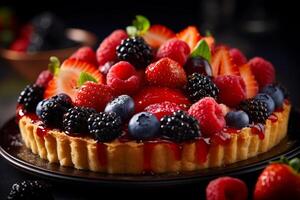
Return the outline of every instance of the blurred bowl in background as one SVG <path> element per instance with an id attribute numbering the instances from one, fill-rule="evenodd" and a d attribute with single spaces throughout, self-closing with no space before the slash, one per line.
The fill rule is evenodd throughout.
<path id="1" fill-rule="evenodd" d="M 67 38 L 79 43 L 79 45 L 75 47 L 54 50 L 35 52 L 20 52 L 2 48 L 0 48 L 0 56 L 5 60 L 21 75 L 26 79 L 30 81 L 34 81 L 37 77 L 39 73 L 47 68 L 49 61 L 50 56 L 54 56 L 58 57 L 60 61 L 62 61 L 69 57 L 73 53 L 81 46 L 89 46 L 93 47 L 97 44 L 98 40 L 95 34 L 85 30 L 72 28 L 66 29 L 66 34 Z"/>

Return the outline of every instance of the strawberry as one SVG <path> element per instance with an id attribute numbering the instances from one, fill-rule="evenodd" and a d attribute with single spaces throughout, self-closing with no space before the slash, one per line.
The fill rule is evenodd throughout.
<path id="1" fill-rule="evenodd" d="M 157 52 L 156 57 L 158 59 L 166 57 L 170 58 L 176 61 L 182 66 L 185 64 L 190 53 L 190 49 L 188 45 L 183 41 L 180 40 L 176 38 L 174 38 L 167 41 L 161 45 Z"/>
<path id="2" fill-rule="evenodd" d="M 163 43 L 172 38 L 175 37 L 175 33 L 173 31 L 166 27 L 165 26 L 156 24 L 157 25 L 152 25 L 146 33 L 142 36 L 146 42 L 147 43 L 153 48 L 159 48 Z"/>
<path id="3" fill-rule="evenodd" d="M 246 96 L 247 98 L 251 98 L 255 96 L 258 92 L 259 89 L 258 84 L 253 74 L 249 65 L 247 64 L 246 64 L 239 67 L 240 75 L 243 79 L 245 83 L 246 87 Z"/>
<path id="4" fill-rule="evenodd" d="M 86 62 L 81 61 L 76 59 L 68 59 L 63 62 L 63 63 L 59 71 L 49 83 L 47 87 L 46 88 L 44 95 L 45 98 L 49 98 L 60 93 L 65 93 L 71 97 L 74 102 L 76 91 L 77 93 L 78 87 L 77 82 L 80 76 L 81 72 L 85 72 L 92 76 L 97 82 L 98 83 L 104 83 L 105 78 L 104 77 L 94 66 Z"/>
<path id="5" fill-rule="evenodd" d="M 75 95 L 75 99 L 74 103 L 76 106 L 83 107 L 94 108 L 96 111 L 101 112 L 103 111 L 107 103 L 110 102 L 113 98 L 112 91 L 108 86 L 103 84 L 99 84 L 89 81 L 87 81 L 82 85 L 76 93 Z"/>
<path id="6" fill-rule="evenodd" d="M 255 57 L 250 60 L 249 63 L 250 66 L 253 74 L 258 83 L 260 88 L 262 88 L 267 85 L 273 83 L 275 79 L 275 70 L 273 65 L 268 61 L 264 59 L 259 57 Z"/>
<path id="7" fill-rule="evenodd" d="M 238 49 L 237 48 L 233 48 L 229 50 L 230 55 L 232 58 L 234 63 L 238 66 L 240 66 L 247 63 L 247 59 L 243 53 Z"/>
<path id="8" fill-rule="evenodd" d="M 145 110 L 146 111 L 151 113 L 155 115 L 159 120 L 163 117 L 167 115 L 171 115 L 174 112 L 180 110 L 186 110 L 186 108 L 175 103 L 172 103 L 168 101 L 165 101 L 161 103 L 152 104 L 146 107 Z"/>
<path id="9" fill-rule="evenodd" d="M 97 60 L 99 65 L 103 65 L 107 62 L 115 61 L 117 57 L 116 56 L 116 47 L 120 44 L 122 40 L 127 38 L 128 37 L 127 33 L 123 30 L 114 30 L 110 35 L 105 38 L 99 46 L 96 52 Z"/>
<path id="10" fill-rule="evenodd" d="M 76 52 L 72 54 L 70 58 L 74 58 L 79 60 L 87 62 L 96 66 L 98 65 L 98 63 L 96 59 L 96 54 L 91 47 L 85 46 L 80 48 L 76 51 Z"/>
<path id="11" fill-rule="evenodd" d="M 167 101 L 180 105 L 182 104 L 182 106 L 186 105 L 190 105 L 190 102 L 180 90 L 173 89 L 162 87 L 147 87 L 142 90 L 136 95 L 134 96 L 135 106 L 136 112 L 140 112 L 144 110 L 149 105 L 163 102 Z"/>
<path id="12" fill-rule="evenodd" d="M 169 58 L 162 58 L 156 62 L 151 64 L 146 68 L 146 72 L 145 73 L 147 82 L 151 85 L 167 87 L 174 88 L 179 88 L 183 87 L 186 83 L 187 82 L 187 78 L 184 69 L 175 61 Z"/>
<path id="13" fill-rule="evenodd" d="M 217 77 L 219 75 L 240 75 L 238 66 L 234 63 L 227 47 L 224 46 L 220 46 L 216 48 L 214 53 L 212 56 L 211 64 L 213 75 L 213 77 Z"/>
<path id="14" fill-rule="evenodd" d="M 10 50 L 22 52 L 26 52 L 27 48 L 29 44 L 29 40 L 25 38 L 18 38 L 20 39 L 15 39 L 17 40 L 13 41 L 9 48 Z"/>
<path id="15" fill-rule="evenodd" d="M 210 36 L 207 36 L 200 39 L 204 39 L 208 45 L 210 49 L 210 51 L 213 51 L 215 47 L 215 41 L 214 37 Z"/>
<path id="16" fill-rule="evenodd" d="M 283 163 L 273 163 L 267 166 L 264 170 L 259 177 L 255 187 L 254 194 L 254 200 L 278 200 L 287 199 L 292 200 L 300 199 L 300 173 L 299 175 L 300 162 L 299 158 L 295 158 L 290 161 L 283 159 Z"/>
<path id="17" fill-rule="evenodd" d="M 45 88 L 46 86 L 47 88 L 48 83 L 53 79 L 53 75 L 49 70 L 45 70 L 41 72 L 38 77 L 35 83 L 36 84 L 40 86 Z"/>
<path id="18" fill-rule="evenodd" d="M 185 42 L 189 45 L 191 51 L 193 51 L 193 50 L 197 44 L 200 39 L 201 39 L 201 35 L 200 34 L 195 26 L 189 26 L 183 30 L 176 35 L 177 38 Z"/>

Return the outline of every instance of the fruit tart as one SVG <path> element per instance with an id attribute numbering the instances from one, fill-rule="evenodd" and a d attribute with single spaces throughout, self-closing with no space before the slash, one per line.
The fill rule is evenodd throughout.
<path id="1" fill-rule="evenodd" d="M 123 30 L 115 30 L 101 42 L 96 52 L 89 47 L 82 47 L 61 64 L 57 58 L 51 56 L 48 70 L 42 71 L 35 83 L 27 86 L 19 96 L 16 116 L 24 143 L 34 154 L 50 162 L 78 169 L 114 174 L 130 174 L 184 172 L 224 166 L 256 156 L 269 150 L 280 142 L 286 135 L 291 105 L 285 89 L 276 83 L 274 66 L 268 61 L 259 57 L 248 60 L 239 49 L 217 44 L 213 35 L 201 35 L 195 26 L 189 26 L 176 34 L 170 29 L 162 25 L 151 25 L 148 19 L 142 16 L 137 16 L 132 25 Z"/>

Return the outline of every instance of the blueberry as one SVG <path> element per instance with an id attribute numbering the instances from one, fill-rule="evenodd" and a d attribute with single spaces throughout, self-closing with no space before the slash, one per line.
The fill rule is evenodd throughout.
<path id="1" fill-rule="evenodd" d="M 130 119 L 128 127 L 130 136 L 134 138 L 134 139 L 141 140 L 152 138 L 156 135 L 157 135 L 160 129 L 160 124 L 158 120 L 153 114 L 146 112 L 141 112 L 136 114 Z"/>
<path id="2" fill-rule="evenodd" d="M 107 112 L 114 112 L 119 116 L 120 116 L 123 121 L 124 121 L 133 115 L 134 111 L 134 101 L 130 96 L 126 95 L 122 95 L 120 96 L 119 96 L 107 104 L 104 111 Z"/>
<path id="3" fill-rule="evenodd" d="M 233 127 L 239 129 L 241 129 L 249 125 L 249 117 L 246 112 L 242 111 L 232 111 L 228 113 L 227 113 L 226 117 L 225 115 L 226 123 L 229 127 Z"/>
<path id="4" fill-rule="evenodd" d="M 275 108 L 279 108 L 282 107 L 284 99 L 284 95 L 282 91 L 278 86 L 274 85 L 269 85 L 265 86 L 262 90 L 262 93 L 266 93 L 267 94 L 273 99 L 275 104 Z"/>
<path id="5" fill-rule="evenodd" d="M 266 103 L 267 105 L 267 109 L 269 114 L 271 114 L 275 109 L 275 103 L 273 99 L 272 99 L 270 95 L 264 93 L 260 93 L 256 95 L 255 99 L 257 99 L 261 101 Z"/>
<path id="6" fill-rule="evenodd" d="M 40 101 L 37 105 L 36 110 L 36 114 L 37 116 L 41 116 L 41 112 L 42 108 L 44 105 L 46 101 L 47 100 L 44 100 Z"/>

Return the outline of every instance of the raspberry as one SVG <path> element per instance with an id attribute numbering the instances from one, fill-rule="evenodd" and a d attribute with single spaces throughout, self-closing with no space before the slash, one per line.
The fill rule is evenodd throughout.
<path id="1" fill-rule="evenodd" d="M 152 104 L 146 107 L 145 110 L 146 111 L 155 115 L 159 121 L 163 116 L 170 115 L 174 112 L 180 110 L 185 110 L 184 106 L 181 106 L 175 103 L 172 103 L 168 101 L 165 101 L 161 103 Z"/>
<path id="2" fill-rule="evenodd" d="M 156 56 L 157 60 L 158 59 L 166 57 L 170 58 L 176 61 L 182 66 L 185 64 L 190 53 L 190 49 L 186 42 L 183 41 L 175 38 L 173 39 L 171 39 L 162 44 L 162 45 L 158 50 Z"/>
<path id="3" fill-rule="evenodd" d="M 249 62 L 252 72 L 254 75 L 258 83 L 260 88 L 262 88 L 267 85 L 273 83 L 275 79 L 275 71 L 274 67 L 270 62 L 259 57 L 254 57 L 256 58 L 252 58 Z"/>
<path id="4" fill-rule="evenodd" d="M 107 62 L 116 60 L 117 56 L 116 55 L 116 47 L 120 44 L 122 40 L 127 38 L 128 36 L 124 30 L 116 30 L 109 35 L 109 36 L 104 39 L 98 48 L 96 52 L 97 60 L 99 65 L 103 65 Z"/>
<path id="5" fill-rule="evenodd" d="M 245 56 L 240 50 L 236 48 L 233 48 L 229 50 L 229 53 L 232 58 L 233 62 L 234 63 L 238 66 L 240 66 L 247 63 L 247 58 Z"/>
<path id="6" fill-rule="evenodd" d="M 82 47 L 77 50 L 70 58 L 73 58 L 90 63 L 96 66 L 98 65 L 97 59 L 96 58 L 96 54 L 91 47 L 85 46 L 86 47 Z"/>
<path id="7" fill-rule="evenodd" d="M 240 76 L 232 75 L 225 75 L 223 76 L 219 76 L 214 79 L 214 81 L 216 85 L 219 89 L 219 101 L 222 103 L 226 104 L 227 106 L 234 107 L 238 105 L 238 104 L 246 98 L 246 88 L 245 83 L 241 77 Z"/>
<path id="8" fill-rule="evenodd" d="M 119 95 L 122 94 L 132 94 L 134 93 L 139 89 L 141 81 L 139 76 L 137 72 L 133 66 L 129 63 L 124 61 L 121 61 L 112 66 L 107 75 L 107 85 L 109 85 L 114 91 L 114 93 Z"/>
<path id="9" fill-rule="evenodd" d="M 246 184 L 241 180 L 236 178 L 228 177 L 221 177 L 214 180 L 209 183 L 206 189 L 206 199 L 209 200 L 247 200 L 248 192 L 248 190 Z"/>
<path id="10" fill-rule="evenodd" d="M 103 111 L 107 103 L 113 99 L 112 91 L 111 90 L 107 85 L 99 84 L 92 82 L 86 82 L 77 92 L 75 96 L 75 102 L 74 102 L 76 106 L 83 107 L 94 108 L 97 112 Z"/>
<path id="11" fill-rule="evenodd" d="M 200 125 L 200 129 L 203 135 L 206 136 L 212 136 L 212 134 L 216 133 L 222 130 L 225 125 L 225 121 L 221 106 L 211 97 L 206 97 L 193 104 L 188 111 L 189 114 L 197 119 Z"/>
<path id="12" fill-rule="evenodd" d="M 14 51 L 25 52 L 26 52 L 27 49 L 29 44 L 29 40 L 25 38 L 18 38 L 20 39 L 16 39 L 10 46 L 9 49 Z"/>
<path id="13" fill-rule="evenodd" d="M 45 70 L 41 72 L 38 77 L 35 83 L 35 84 L 40 86 L 46 88 L 48 84 L 53 78 L 53 74 L 48 70 Z"/>
<path id="14" fill-rule="evenodd" d="M 151 85 L 168 87 L 173 88 L 181 88 L 186 84 L 187 80 L 187 78 L 184 69 L 175 61 L 169 58 L 162 58 L 156 62 L 151 64 L 146 68 L 146 73 L 145 71 L 147 82 Z"/>

